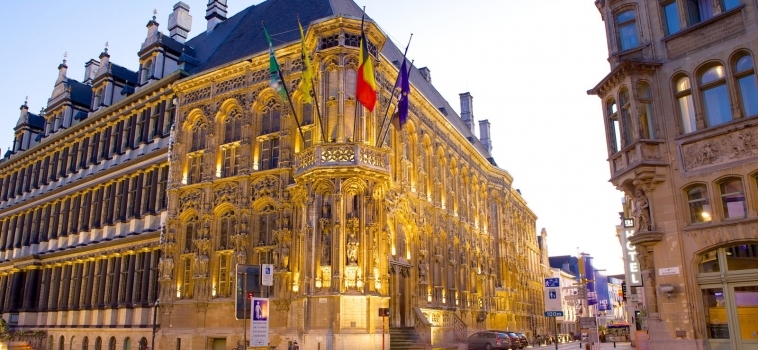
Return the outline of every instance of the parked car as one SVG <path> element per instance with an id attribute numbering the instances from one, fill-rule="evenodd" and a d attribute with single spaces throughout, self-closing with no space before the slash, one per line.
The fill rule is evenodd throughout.
<path id="1" fill-rule="evenodd" d="M 497 331 L 483 331 L 472 334 L 468 339 L 468 350 L 475 350 L 486 349 L 484 350 L 500 349 L 504 350 L 511 349 L 511 342 L 510 338 L 506 333 Z"/>
<path id="2" fill-rule="evenodd" d="M 522 349 L 521 344 L 521 342 L 519 338 L 515 333 L 505 330 L 506 331 L 498 330 L 492 330 L 491 332 L 503 333 L 507 339 L 508 340 L 504 341 L 503 349 L 507 349 L 511 350 Z"/>
<path id="3" fill-rule="evenodd" d="M 522 349 L 528 346 L 528 340 L 526 336 L 523 333 L 517 332 L 514 333 L 519 337 L 521 346 L 520 349 Z"/>

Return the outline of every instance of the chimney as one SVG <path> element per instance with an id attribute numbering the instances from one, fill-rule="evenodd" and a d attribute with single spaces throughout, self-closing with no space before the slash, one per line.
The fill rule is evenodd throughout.
<path id="1" fill-rule="evenodd" d="M 479 123 L 479 139 L 482 144 L 489 154 L 492 150 L 492 145 L 490 137 L 490 124 L 488 120 L 480 120 Z"/>
<path id="2" fill-rule="evenodd" d="M 461 110 L 461 118 L 469 130 L 475 135 L 475 122 L 473 114 L 473 98 L 469 92 L 459 94 L 460 98 Z"/>
<path id="3" fill-rule="evenodd" d="M 419 68 L 419 71 L 424 78 L 428 83 L 431 83 L 431 79 L 430 72 L 429 68 L 425 67 L 421 67 L 423 68 Z"/>
<path id="4" fill-rule="evenodd" d="M 192 21 L 192 17 L 189 13 L 190 7 L 185 3 L 180 1 L 173 6 L 173 12 L 169 15 L 168 26 L 170 37 L 178 42 L 183 43 L 185 42 L 191 29 Z"/>
<path id="5" fill-rule="evenodd" d="M 205 19 L 206 18 L 207 22 L 207 32 L 211 32 L 215 27 L 217 25 L 227 19 L 227 0 L 208 0 Z"/>
<path id="6" fill-rule="evenodd" d="M 91 85 L 94 79 L 97 75 L 98 69 L 99 71 L 100 62 L 96 60 L 92 59 L 86 63 L 85 64 L 85 74 L 83 82 L 84 84 Z"/>

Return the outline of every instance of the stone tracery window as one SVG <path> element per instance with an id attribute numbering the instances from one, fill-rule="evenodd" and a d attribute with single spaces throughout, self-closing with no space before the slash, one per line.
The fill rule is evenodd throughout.
<path id="1" fill-rule="evenodd" d="M 197 216 L 190 217 L 185 223 L 184 248 L 184 252 L 190 252 L 195 250 L 193 245 L 193 241 L 200 227 L 200 224 Z"/>
<path id="2" fill-rule="evenodd" d="M 695 185 L 686 190 L 690 216 L 690 222 L 695 223 L 710 222 L 712 218 L 712 212 L 707 189 L 705 185 Z"/>
<path id="3" fill-rule="evenodd" d="M 747 54 L 735 59 L 734 72 L 734 77 L 736 81 L 736 85 L 740 92 L 741 102 L 744 116 L 748 117 L 758 115 L 758 88 L 753 61 L 751 56 Z"/>
<path id="4" fill-rule="evenodd" d="M 231 246 L 229 239 L 229 237 L 235 233 L 236 221 L 236 217 L 233 211 L 228 210 L 220 217 L 219 222 L 219 239 L 218 241 L 219 249 L 223 250 L 225 249 L 229 249 Z"/>
<path id="5" fill-rule="evenodd" d="M 260 163 L 259 170 L 273 169 L 278 167 L 279 153 L 279 135 L 274 133 L 279 132 L 281 127 L 281 105 L 272 98 L 261 111 L 261 128 L 260 136 L 269 135 L 260 141 Z"/>
<path id="6" fill-rule="evenodd" d="M 634 134 L 632 129 L 631 114 L 631 102 L 629 96 L 629 92 L 626 87 L 622 87 L 619 93 L 619 102 L 621 110 L 620 113 L 621 126 L 622 144 L 625 147 L 631 144 L 634 140 Z"/>
<path id="7" fill-rule="evenodd" d="M 618 117 L 618 112 L 616 103 L 614 98 L 610 97 L 606 102 L 606 117 L 608 120 L 608 124 L 609 146 L 612 154 L 616 153 L 621 149 L 620 136 L 620 127 Z"/>
<path id="8" fill-rule="evenodd" d="M 656 139 L 656 134 L 653 110 L 652 97 L 652 91 L 649 84 L 646 82 L 639 82 L 637 86 L 637 93 L 639 101 L 640 121 L 640 125 L 641 137 L 644 139 Z"/>
<path id="9" fill-rule="evenodd" d="M 732 116 L 729 95 L 727 88 L 725 76 L 725 71 L 723 65 L 713 65 L 701 73 L 699 77 L 699 86 L 700 87 L 704 113 L 709 127 L 726 123 L 732 120 Z"/>
<path id="10" fill-rule="evenodd" d="M 694 103 L 691 89 L 690 78 L 684 76 L 675 81 L 675 90 L 681 125 L 681 131 L 684 133 L 690 133 L 696 130 L 697 126 L 695 115 Z"/>

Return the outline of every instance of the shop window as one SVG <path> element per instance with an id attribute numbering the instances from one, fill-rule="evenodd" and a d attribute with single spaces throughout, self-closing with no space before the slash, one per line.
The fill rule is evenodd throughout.
<path id="1" fill-rule="evenodd" d="M 707 332 L 706 332 L 709 339 L 729 339 L 729 329 L 725 298 L 723 288 L 708 288 L 702 290 Z"/>
<path id="2" fill-rule="evenodd" d="M 679 12 L 676 0 L 662 3 L 666 34 L 669 35 L 676 33 L 680 31 Z"/>
<path id="3" fill-rule="evenodd" d="M 712 213 L 707 190 L 704 185 L 699 185 L 687 190 L 687 197 L 690 215 L 690 222 L 695 223 L 710 222 Z"/>
<path id="4" fill-rule="evenodd" d="M 690 79 L 687 77 L 683 77 L 678 79 L 675 86 L 676 96 L 678 103 L 680 118 L 682 125 L 682 132 L 686 134 L 694 131 L 697 129 L 697 125 L 695 117 L 694 104 L 691 89 Z"/>
<path id="5" fill-rule="evenodd" d="M 721 199 L 724 219 L 742 218 L 746 217 L 747 211 L 745 197 L 741 179 L 731 179 L 720 183 Z"/>
<path id="6" fill-rule="evenodd" d="M 732 116 L 728 91 L 726 85 L 724 67 L 720 65 L 714 65 L 703 72 L 700 76 L 700 88 L 702 95 L 703 103 L 703 107 L 708 126 L 714 126 L 726 123 L 732 120 Z"/>
<path id="7" fill-rule="evenodd" d="M 732 271 L 752 269 L 758 269 L 758 244 L 741 244 L 726 248 L 726 261 L 728 270 Z"/>
<path id="8" fill-rule="evenodd" d="M 649 84 L 645 82 L 640 82 L 637 87 L 637 93 L 639 98 L 641 131 L 642 133 L 641 137 L 644 139 L 655 139 L 656 137 L 654 118 L 652 103 L 652 92 Z"/>
<path id="9" fill-rule="evenodd" d="M 734 296 L 740 333 L 739 336 L 742 340 L 749 340 L 753 341 L 758 340 L 758 335 L 756 331 L 756 316 L 758 316 L 756 305 L 758 305 L 758 286 L 753 285 L 753 286 L 734 287 Z"/>
<path id="10" fill-rule="evenodd" d="M 749 55 L 744 55 L 736 60 L 735 67 L 735 78 L 737 81 L 737 87 L 739 88 L 742 106 L 744 113 L 746 117 L 758 115 L 758 85 L 756 82 L 756 77 L 752 57 Z"/>
<path id="11" fill-rule="evenodd" d="M 699 265 L 699 273 L 705 273 L 720 272 L 720 265 L 718 257 L 717 251 L 713 251 L 705 253 L 701 256 Z"/>
<path id="12" fill-rule="evenodd" d="M 619 43 L 621 51 L 629 50 L 639 46 L 639 42 L 635 14 L 633 10 L 629 10 L 616 15 L 616 21 L 619 38 Z"/>

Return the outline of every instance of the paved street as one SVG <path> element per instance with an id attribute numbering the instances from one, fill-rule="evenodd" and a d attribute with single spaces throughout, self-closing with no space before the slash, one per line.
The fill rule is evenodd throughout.
<path id="1" fill-rule="evenodd" d="M 581 349 L 579 342 L 573 342 L 569 343 L 564 343 L 558 344 L 558 350 L 580 349 L 584 350 L 585 343 L 581 343 Z M 634 349 L 629 342 L 617 342 L 615 349 L 627 350 Z M 601 343 L 592 350 L 596 350 L 598 349 L 603 350 L 607 350 L 614 349 L 614 343 Z M 555 349 L 555 344 L 545 345 L 533 347 L 529 347 L 529 348 L 545 350 Z"/>

